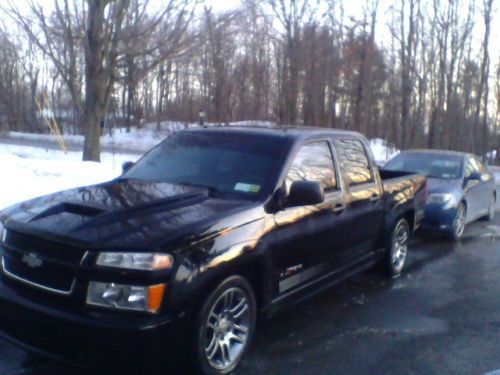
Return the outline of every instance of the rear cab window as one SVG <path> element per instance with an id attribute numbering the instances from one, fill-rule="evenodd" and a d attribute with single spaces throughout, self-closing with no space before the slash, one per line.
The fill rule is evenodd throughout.
<path id="1" fill-rule="evenodd" d="M 338 181 L 335 170 L 333 156 L 329 143 L 326 141 L 312 141 L 302 146 L 294 157 L 285 181 L 287 193 L 289 193 L 291 184 L 296 181 L 318 181 L 326 192 L 338 190 Z"/>
<path id="2" fill-rule="evenodd" d="M 354 139 L 341 139 L 335 141 L 335 145 L 339 162 L 340 169 L 346 185 L 350 187 L 374 182 L 374 178 L 369 159 L 365 146 L 360 140 Z"/>

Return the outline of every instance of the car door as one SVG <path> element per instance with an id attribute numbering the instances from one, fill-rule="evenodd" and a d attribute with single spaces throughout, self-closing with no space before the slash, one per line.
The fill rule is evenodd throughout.
<path id="1" fill-rule="evenodd" d="M 285 207 L 275 214 L 276 229 L 273 235 L 274 241 L 272 253 L 276 284 L 275 295 L 281 295 L 288 294 L 303 285 L 312 282 L 326 273 L 340 266 L 341 250 L 344 245 L 343 239 L 346 229 L 344 217 L 345 209 L 345 198 L 335 165 L 329 141 L 323 140 L 310 142 L 301 146 L 293 157 L 284 183 L 287 194 L 293 181 L 307 180 L 319 182 L 325 191 L 325 198 L 323 203 L 316 205 L 300 207 Z"/>
<path id="2" fill-rule="evenodd" d="M 485 166 L 477 156 L 473 156 L 473 160 L 479 173 L 481 177 L 478 188 L 480 199 L 478 202 L 479 207 L 479 211 L 478 215 L 483 216 L 488 214 L 493 196 L 495 187 L 494 182 L 494 177 L 488 170 Z"/>
<path id="3" fill-rule="evenodd" d="M 364 143 L 359 139 L 337 139 L 334 145 L 343 179 L 346 185 L 347 207 L 352 224 L 348 233 L 349 240 L 347 245 L 348 249 L 345 255 L 344 263 L 352 263 L 365 257 L 373 251 L 382 229 L 384 215 L 381 183 L 375 170 L 375 166 L 370 162 L 371 158 Z"/>
<path id="4" fill-rule="evenodd" d="M 480 167 L 475 158 L 471 156 L 467 156 L 465 163 L 464 182 L 464 189 L 467 205 L 467 222 L 473 221 L 481 215 L 482 210 L 484 210 L 484 205 L 483 200 L 486 200 L 483 196 L 485 193 L 485 184 L 480 180 L 470 178 L 475 174 L 481 174 Z"/>

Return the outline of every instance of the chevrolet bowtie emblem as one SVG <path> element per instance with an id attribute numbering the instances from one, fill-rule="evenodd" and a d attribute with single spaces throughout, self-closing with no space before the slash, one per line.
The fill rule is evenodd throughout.
<path id="1" fill-rule="evenodd" d="M 36 254 L 32 253 L 28 253 L 30 254 L 26 254 L 22 257 L 22 261 L 32 268 L 37 268 L 42 266 L 43 265 L 43 261 L 39 258 L 38 258 Z"/>

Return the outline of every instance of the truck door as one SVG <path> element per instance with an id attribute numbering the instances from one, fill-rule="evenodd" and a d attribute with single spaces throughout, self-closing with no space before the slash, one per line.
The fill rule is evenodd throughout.
<path id="1" fill-rule="evenodd" d="M 334 144 L 340 169 L 346 186 L 347 202 L 347 209 L 349 213 L 349 219 L 352 223 L 349 230 L 349 241 L 344 261 L 348 264 L 366 256 L 374 250 L 382 228 L 384 216 L 383 193 L 380 180 L 364 143 L 358 139 L 337 139 Z"/>
<path id="2" fill-rule="evenodd" d="M 301 146 L 294 156 L 285 181 L 287 195 L 293 182 L 302 180 L 319 181 L 325 192 L 325 199 L 323 203 L 310 206 L 285 208 L 275 214 L 276 229 L 273 235 L 274 243 L 272 253 L 276 284 L 276 295 L 288 294 L 303 285 L 311 282 L 336 267 L 336 263 L 341 259 L 341 252 L 345 239 L 346 223 L 344 219 L 345 197 L 337 177 L 338 171 L 335 167 L 332 153 L 329 141 L 314 141 Z"/>

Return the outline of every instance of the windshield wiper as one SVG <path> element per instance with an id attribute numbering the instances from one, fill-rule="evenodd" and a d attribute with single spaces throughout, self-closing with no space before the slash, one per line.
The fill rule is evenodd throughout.
<path id="1" fill-rule="evenodd" d="M 446 177 L 434 175 L 427 175 L 428 178 L 444 179 L 446 180 L 447 179 L 451 179 Z"/>
<path id="2" fill-rule="evenodd" d="M 197 184 L 189 182 L 180 181 L 175 183 L 178 184 L 191 187 L 195 187 L 204 189 L 208 190 L 211 195 L 215 193 L 217 193 L 221 191 L 217 188 L 216 187 L 199 184 Z"/>

